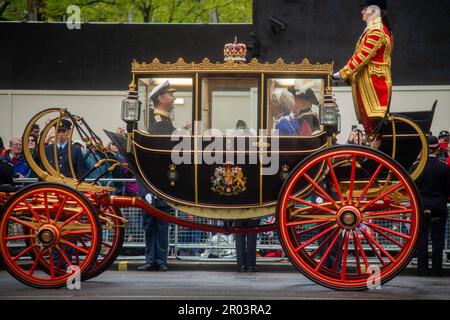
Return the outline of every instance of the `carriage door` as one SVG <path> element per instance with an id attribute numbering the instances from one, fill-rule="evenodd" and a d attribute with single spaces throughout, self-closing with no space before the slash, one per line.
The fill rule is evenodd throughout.
<path id="1" fill-rule="evenodd" d="M 198 202 L 221 206 L 247 206 L 258 205 L 260 201 L 260 168 L 258 162 L 258 151 L 257 147 L 260 112 L 260 100 L 258 92 L 260 81 L 259 76 L 242 76 L 234 75 L 207 75 L 200 77 L 199 117 L 198 130 L 201 134 L 201 141 L 198 145 Z"/>

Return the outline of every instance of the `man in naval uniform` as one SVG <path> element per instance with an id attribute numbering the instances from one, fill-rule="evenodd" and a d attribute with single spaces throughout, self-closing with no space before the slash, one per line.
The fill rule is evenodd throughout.
<path id="1" fill-rule="evenodd" d="M 153 89 L 149 95 L 149 98 L 152 102 L 154 107 L 153 114 L 150 114 L 150 121 L 148 131 L 152 134 L 171 135 L 174 130 L 176 130 L 172 123 L 170 116 L 171 111 L 174 107 L 174 103 L 176 99 L 173 95 L 176 89 L 171 89 L 169 81 L 165 81 L 165 82 L 157 86 Z"/>
<path id="2" fill-rule="evenodd" d="M 164 271 L 168 270 L 167 264 L 168 244 L 169 222 L 158 219 L 143 211 L 143 227 L 145 235 L 145 255 L 146 261 L 144 265 L 137 269 L 141 271 L 148 271 L 153 270 Z M 149 134 L 171 135 L 175 129 L 170 118 L 170 113 L 174 106 L 175 97 L 173 95 L 174 89 L 170 88 L 170 83 L 166 81 L 157 86 L 150 92 L 149 97 L 153 104 L 154 109 L 150 116 L 150 122 L 148 130 Z M 147 201 L 152 203 L 154 207 L 162 211 L 170 213 L 171 208 L 164 201 L 152 195 L 140 184 L 139 189 L 140 196 L 145 198 Z"/>
<path id="3" fill-rule="evenodd" d="M 85 170 L 84 158 L 82 152 L 80 148 L 74 145 L 70 146 L 68 144 L 69 137 L 72 124 L 69 120 L 62 120 L 58 129 L 57 137 L 56 141 L 58 166 L 59 168 L 59 172 L 66 177 L 73 178 L 72 173 L 70 169 L 69 158 L 69 146 L 71 149 L 71 155 L 73 167 L 77 178 L 82 178 L 85 174 Z M 45 147 L 45 154 L 51 166 L 55 169 L 54 150 L 55 145 L 51 144 Z"/>
<path id="4" fill-rule="evenodd" d="M 384 117 L 389 108 L 391 97 L 392 82 L 391 77 L 391 54 L 393 47 L 393 39 L 389 24 L 386 18 L 387 6 L 387 0 L 367 0 L 363 2 L 362 18 L 367 25 L 363 33 L 357 43 L 354 53 L 345 66 L 333 75 L 333 79 L 346 81 L 351 84 L 356 115 L 359 122 L 363 124 L 365 131 L 368 136 L 372 135 L 378 124 Z"/>

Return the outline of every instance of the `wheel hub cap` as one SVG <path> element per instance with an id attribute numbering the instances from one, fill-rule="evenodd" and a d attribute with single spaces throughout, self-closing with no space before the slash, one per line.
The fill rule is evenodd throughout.
<path id="1" fill-rule="evenodd" d="M 341 208 L 341 209 L 338 213 L 338 217 L 337 221 L 340 226 L 346 229 L 350 229 L 354 228 L 360 224 L 361 219 L 361 215 L 358 209 L 352 206 L 348 206 Z"/>
<path id="2" fill-rule="evenodd" d="M 57 227 L 56 227 L 52 225 L 45 225 L 41 227 L 37 233 L 37 239 L 42 245 L 47 246 L 51 246 L 58 242 L 59 240 L 60 233 Z"/>

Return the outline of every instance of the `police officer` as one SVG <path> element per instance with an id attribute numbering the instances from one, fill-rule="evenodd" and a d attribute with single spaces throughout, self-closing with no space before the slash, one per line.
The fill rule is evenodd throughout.
<path id="1" fill-rule="evenodd" d="M 143 271 L 155 270 L 162 271 L 167 271 L 168 240 L 169 224 L 167 221 L 161 220 L 143 211 L 143 227 L 145 235 L 145 257 L 146 261 L 144 265 L 137 269 Z M 170 83 L 166 81 L 153 89 L 149 95 L 149 99 L 153 102 L 154 110 L 150 115 L 150 122 L 148 132 L 152 134 L 171 135 L 175 129 L 170 118 L 170 113 L 174 106 L 175 97 L 173 95 L 174 89 L 170 88 Z M 139 185 L 140 196 L 145 198 L 147 201 L 152 203 L 155 208 L 169 213 L 171 209 L 164 201 L 148 193 L 144 186 Z"/>
<path id="2" fill-rule="evenodd" d="M 420 232 L 418 251 L 418 271 L 421 276 L 427 275 L 428 271 L 428 237 L 431 228 L 432 250 L 432 276 L 442 276 L 442 264 L 447 214 L 447 200 L 450 194 L 450 168 L 444 163 L 437 158 L 439 143 L 438 138 L 434 136 L 428 137 L 429 151 L 429 155 L 427 163 L 422 174 L 416 183 L 423 200 L 424 217 Z"/>
<path id="3" fill-rule="evenodd" d="M 57 157 L 59 169 L 60 173 L 67 177 L 73 178 L 70 168 L 68 151 L 69 151 L 68 141 L 72 124 L 69 120 L 62 120 L 58 129 L 56 142 L 57 152 Z M 71 150 L 72 162 L 75 173 L 77 178 L 81 178 L 85 175 L 85 171 L 84 158 L 82 152 L 80 148 L 74 145 L 70 146 Z M 51 166 L 55 169 L 54 149 L 55 145 L 51 144 L 45 147 L 45 154 Z"/>

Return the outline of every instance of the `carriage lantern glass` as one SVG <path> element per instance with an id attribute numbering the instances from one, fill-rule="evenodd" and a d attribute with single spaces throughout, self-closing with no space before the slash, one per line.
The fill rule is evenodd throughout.
<path id="1" fill-rule="evenodd" d="M 131 123 L 139 121 L 140 117 L 140 104 L 138 100 L 138 93 L 135 91 L 128 91 L 127 96 L 122 100 L 121 115 L 122 120 L 127 123 Z"/>
<path id="2" fill-rule="evenodd" d="M 339 133 L 340 129 L 340 116 L 338 107 L 332 95 L 324 95 L 324 100 L 322 105 L 320 109 L 320 121 L 323 126 L 328 127 L 334 127 Z"/>

